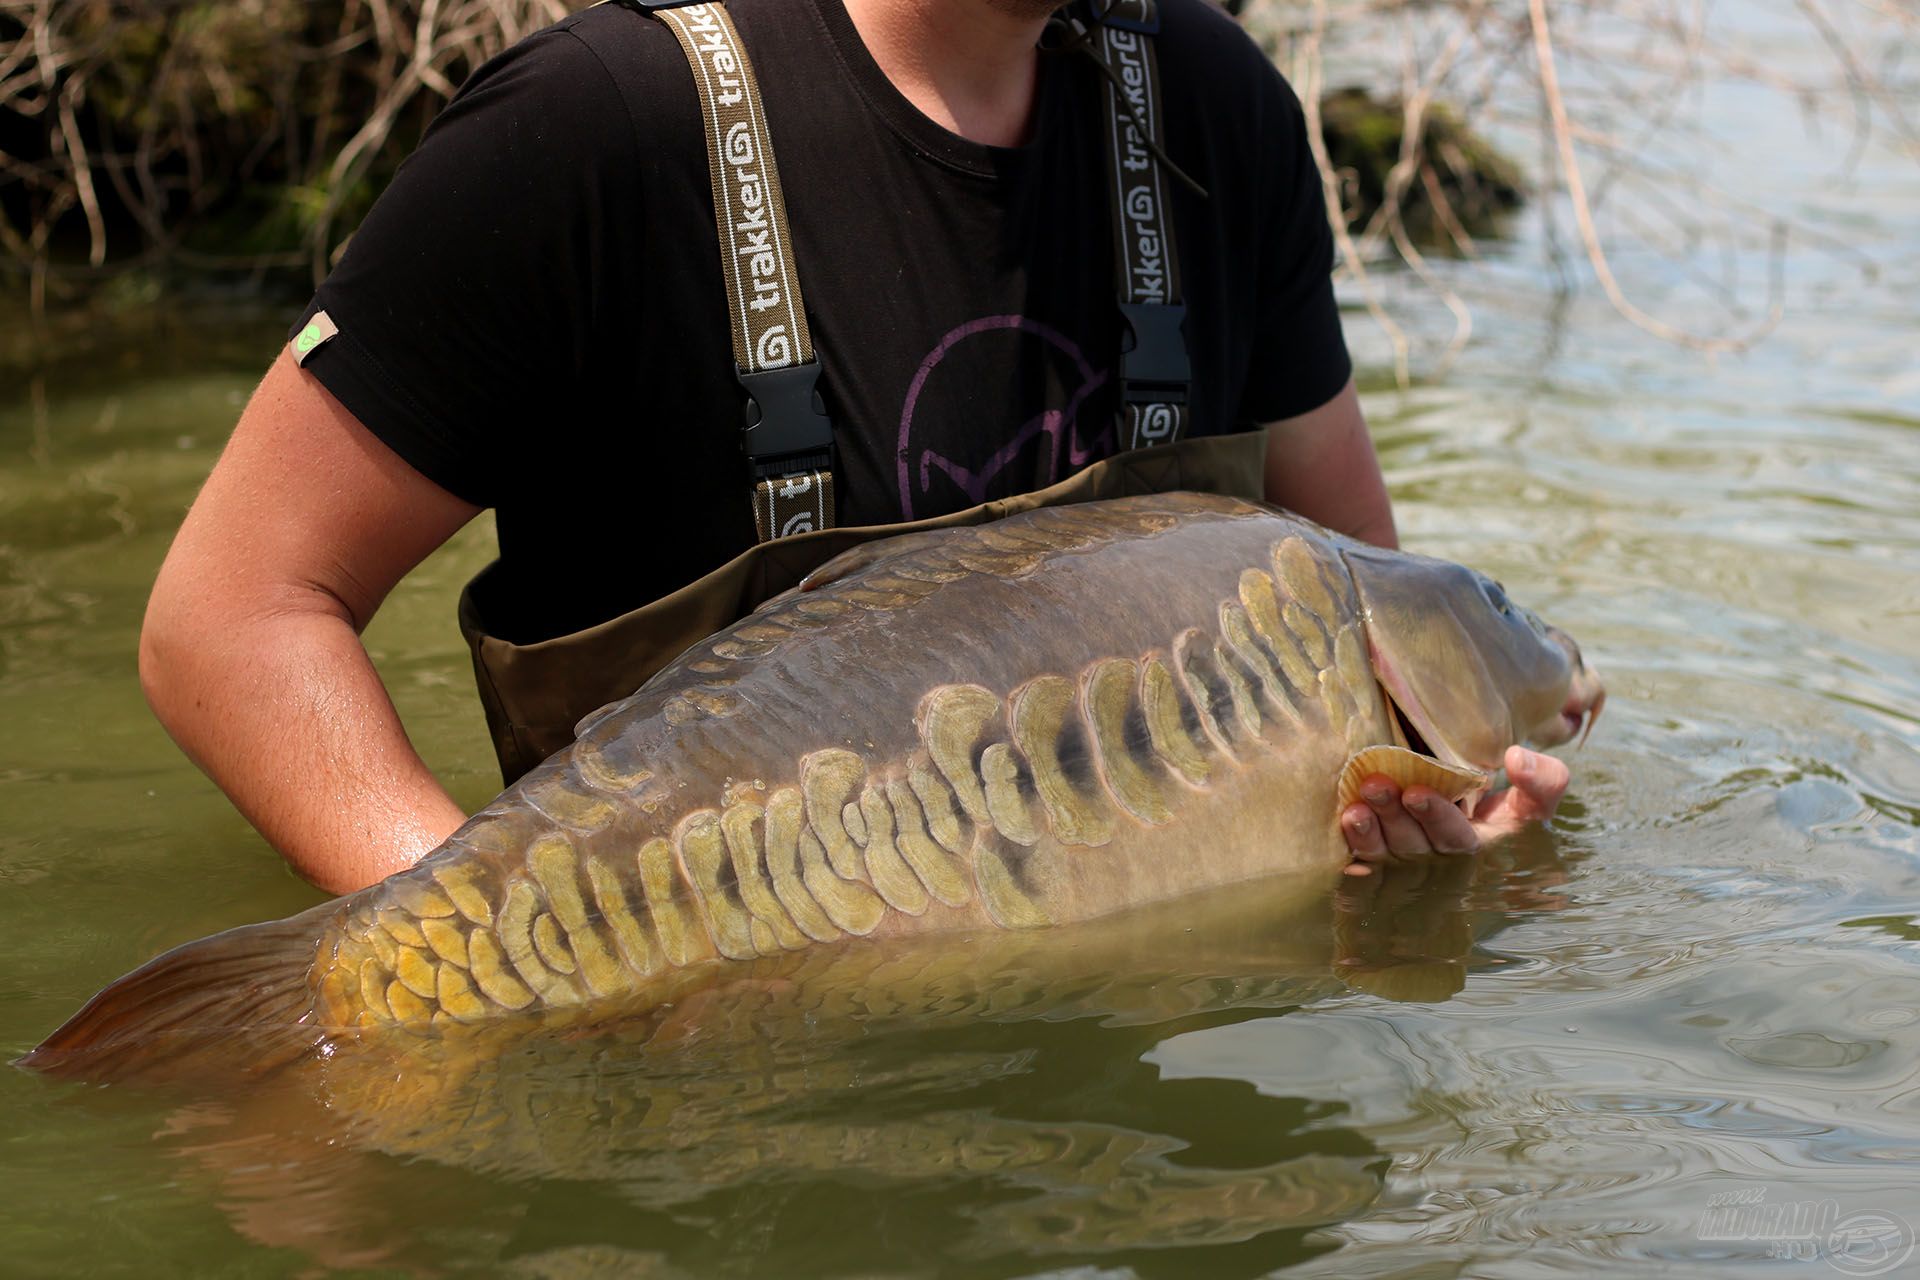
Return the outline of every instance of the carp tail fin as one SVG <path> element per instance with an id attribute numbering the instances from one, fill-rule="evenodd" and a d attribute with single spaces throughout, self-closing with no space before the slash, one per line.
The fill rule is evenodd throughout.
<path id="1" fill-rule="evenodd" d="M 150 1081 L 218 1071 L 256 1073 L 271 1069 L 311 1050 L 323 1035 L 309 981 L 320 932 L 313 917 L 332 908 L 327 905 L 283 920 L 240 927 L 178 946 L 108 985 L 15 1065 L 52 1076 L 101 1082 Z"/>

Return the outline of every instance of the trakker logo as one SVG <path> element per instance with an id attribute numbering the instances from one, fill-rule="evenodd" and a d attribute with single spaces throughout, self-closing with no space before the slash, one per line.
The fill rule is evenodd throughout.
<path id="1" fill-rule="evenodd" d="M 692 57 L 700 89 L 707 99 L 714 193 L 725 243 L 722 248 L 735 316 L 736 346 L 750 371 L 784 367 L 808 356 L 797 348 L 796 335 L 804 331 L 795 307 L 788 246 L 782 242 L 784 228 L 776 205 L 777 177 L 772 174 L 764 114 L 750 86 L 748 65 L 730 24 L 715 6 L 702 4 L 661 11 L 660 16 L 674 26 Z"/>
<path id="2" fill-rule="evenodd" d="M 833 526 L 831 475 L 822 471 L 809 471 L 766 480 L 759 483 L 755 514 L 757 531 L 762 541 L 775 537 L 784 538 Z"/>
<path id="3" fill-rule="evenodd" d="M 1134 419 L 1134 437 L 1130 446 L 1136 448 L 1166 443 L 1176 438 L 1180 422 L 1179 410 L 1174 406 L 1165 404 L 1151 404 L 1135 409 L 1132 415 Z"/>
<path id="4" fill-rule="evenodd" d="M 1117 102 L 1114 111 L 1119 127 L 1115 129 L 1113 165 L 1121 188 L 1121 255 L 1125 268 L 1130 301 L 1146 303 L 1168 302 L 1166 248 L 1162 222 L 1163 202 L 1158 167 L 1138 127 Z M 1116 72 L 1134 116 L 1149 121 L 1155 119 L 1154 84 L 1148 68 L 1142 37 L 1131 31 L 1102 27 L 1107 62 Z M 1108 91 L 1118 96 L 1120 89 L 1111 85 Z"/>

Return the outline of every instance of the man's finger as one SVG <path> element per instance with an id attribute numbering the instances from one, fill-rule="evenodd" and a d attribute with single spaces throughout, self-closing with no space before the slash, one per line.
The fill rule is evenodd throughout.
<path id="1" fill-rule="evenodd" d="M 1349 875 L 1367 875 L 1373 866 L 1381 865 L 1388 861 L 1389 855 L 1379 824 L 1370 808 L 1361 802 L 1346 807 L 1341 816 L 1341 827 L 1354 861 L 1347 869 Z"/>
<path id="2" fill-rule="evenodd" d="M 1553 816 L 1570 782 L 1570 770 L 1564 762 L 1554 757 L 1515 746 L 1508 749 L 1505 762 L 1512 788 L 1511 813 L 1519 821 L 1545 821 Z"/>
<path id="3" fill-rule="evenodd" d="M 1468 816 L 1443 796 L 1427 787 L 1417 785 L 1408 788 L 1402 795 L 1402 804 L 1419 826 L 1432 850 L 1439 853 L 1462 853 L 1474 851 L 1480 845 L 1480 836 Z"/>
<path id="4" fill-rule="evenodd" d="M 1399 787 L 1390 777 L 1375 773 L 1362 781 L 1361 797 L 1373 814 L 1382 831 L 1389 855 L 1394 860 L 1427 855 L 1434 851 L 1424 829 L 1403 807 Z"/>
<path id="5" fill-rule="evenodd" d="M 1529 824 L 1549 820 L 1557 809 L 1570 781 L 1570 769 L 1558 758 L 1517 747 L 1509 748 L 1504 763 L 1513 786 L 1488 795 L 1476 811 L 1474 825 L 1484 840 L 1516 831 Z"/>

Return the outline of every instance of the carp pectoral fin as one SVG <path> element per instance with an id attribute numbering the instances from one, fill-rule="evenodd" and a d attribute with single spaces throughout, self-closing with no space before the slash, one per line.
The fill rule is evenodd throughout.
<path id="1" fill-rule="evenodd" d="M 1363 749 L 1350 757 L 1341 771 L 1338 786 L 1338 812 L 1360 800 L 1360 785 L 1365 778 L 1377 773 L 1393 779 L 1402 789 L 1417 783 L 1438 792 L 1452 803 L 1489 787 L 1491 775 L 1475 769 L 1451 765 L 1400 746 L 1378 745 Z"/>

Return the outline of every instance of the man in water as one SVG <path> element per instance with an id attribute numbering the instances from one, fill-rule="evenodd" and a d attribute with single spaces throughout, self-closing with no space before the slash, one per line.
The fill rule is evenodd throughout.
<path id="1" fill-rule="evenodd" d="M 737 431 L 741 404 L 716 253 L 703 124 L 683 53 L 660 21 L 620 5 L 600 5 L 530 38 L 474 75 L 368 217 L 300 324 L 307 337 L 272 365 L 184 524 L 158 578 L 140 645 L 143 685 L 166 729 L 303 876 L 330 891 L 352 891 L 416 862 L 466 818 L 413 750 L 358 636 L 394 583 L 484 508 L 496 508 L 502 558 L 485 598 L 492 631 L 518 644 L 566 637 L 681 587 L 753 544 Z M 1040 51 L 1053 0 L 736 0 L 730 8 L 760 78 L 835 432 L 841 525 L 918 519 L 1041 487 L 1117 449 L 1119 329 L 1099 71 L 1088 60 Z M 1265 497 L 1333 528 L 1390 547 L 1396 540 L 1390 504 L 1354 388 L 1330 283 L 1331 237 L 1298 101 L 1249 38 L 1205 0 L 1162 0 L 1157 50 L 1167 153 L 1208 193 L 1172 195 L 1186 296 L 1192 435 L 1267 427 Z M 1512 783 L 1471 818 L 1425 790 L 1378 785 L 1342 818 L 1357 867 L 1477 846 L 1484 837 L 1551 814 L 1568 781 L 1561 762 L 1517 749 L 1507 760 Z"/>

